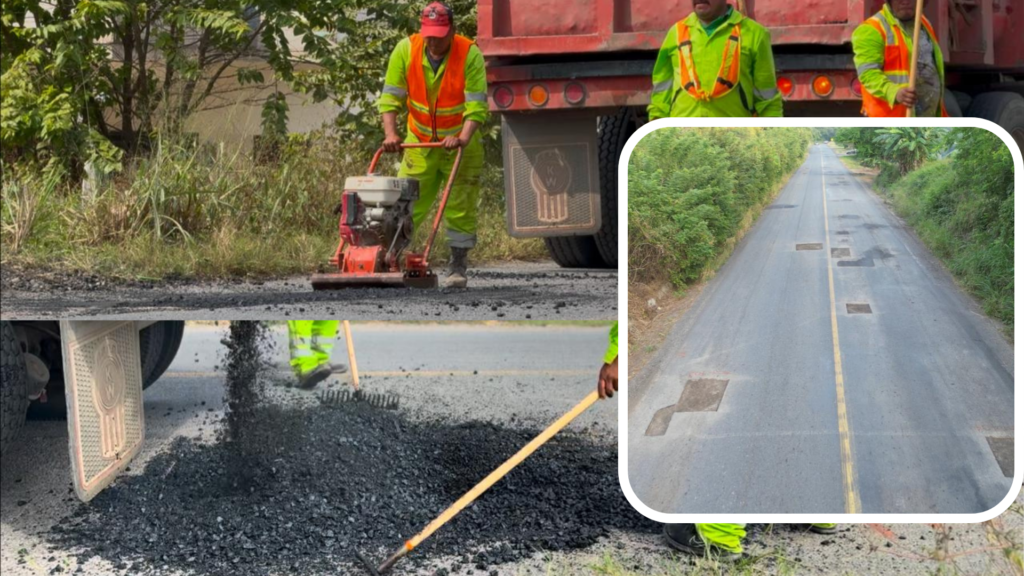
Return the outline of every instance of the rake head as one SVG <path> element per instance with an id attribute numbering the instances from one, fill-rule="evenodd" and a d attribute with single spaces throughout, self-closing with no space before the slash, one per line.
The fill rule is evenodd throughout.
<path id="1" fill-rule="evenodd" d="M 399 398 L 396 394 L 380 393 L 368 393 L 361 390 L 352 391 L 347 390 L 325 390 L 320 397 L 322 403 L 331 406 L 338 406 L 346 403 L 355 402 L 364 402 L 375 408 L 390 410 L 397 410 L 399 406 Z"/>

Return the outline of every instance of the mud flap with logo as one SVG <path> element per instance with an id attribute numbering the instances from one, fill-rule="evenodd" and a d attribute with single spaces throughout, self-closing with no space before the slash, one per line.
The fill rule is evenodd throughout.
<path id="1" fill-rule="evenodd" d="M 601 204 L 598 168 L 596 117 L 591 113 L 577 113 L 565 112 L 554 118 L 549 114 L 503 114 L 502 128 L 508 229 L 511 236 L 521 237 L 588 235 L 596 233 L 601 227 Z"/>
<path id="2" fill-rule="evenodd" d="M 117 474 L 124 470 L 141 449 L 144 436 L 141 363 L 137 324 L 133 322 L 95 321 L 61 321 L 61 331 L 68 417 L 70 459 L 75 491 L 82 501 L 89 501 L 113 481 Z"/>

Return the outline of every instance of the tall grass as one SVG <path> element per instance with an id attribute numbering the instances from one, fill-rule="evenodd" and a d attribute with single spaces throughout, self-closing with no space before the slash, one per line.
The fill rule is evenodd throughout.
<path id="1" fill-rule="evenodd" d="M 341 145 L 336 137 L 316 133 L 291 138 L 274 162 L 258 163 L 242 152 L 225 152 L 223 146 L 195 144 L 187 141 L 161 140 L 150 154 L 131 159 L 123 171 L 100 185 L 94 198 L 84 198 L 75 185 L 43 183 L 35 171 L 23 166 L 4 166 L 2 206 L 2 262 L 85 271 L 106 276 L 130 278 L 270 276 L 307 273 L 325 266 L 338 241 L 336 206 L 346 177 L 364 172 L 369 159 L 357 147 Z M 542 242 L 513 240 L 505 232 L 503 186 L 500 162 L 490 161 L 484 171 L 481 194 L 478 249 L 472 253 L 474 261 L 533 259 L 545 256 Z M 443 234 L 431 260 L 439 264 L 448 256 Z M 417 238 L 422 242 L 427 226 L 421 226 Z"/>
<path id="2" fill-rule="evenodd" d="M 651 133 L 638 143 L 629 161 L 629 233 L 628 268 L 630 283 L 644 283 L 666 278 L 680 289 L 700 278 L 719 263 L 718 259 L 731 245 L 732 240 L 750 220 L 750 213 L 766 201 L 784 177 L 800 164 L 806 153 L 811 136 L 810 129 L 766 128 L 665 128 Z"/>
<path id="3" fill-rule="evenodd" d="M 878 187 L 891 201 L 897 213 L 911 225 L 922 240 L 947 266 L 961 284 L 979 299 L 986 313 L 1000 320 L 1011 330 L 1014 316 L 1014 263 L 1012 163 L 999 162 L 999 153 L 1008 152 L 1000 140 L 992 135 L 993 141 L 980 144 L 993 146 L 987 151 L 961 149 L 952 160 L 933 161 L 886 188 Z M 983 165 L 976 165 L 980 151 L 987 160 Z M 966 129 L 987 134 L 983 129 Z"/>

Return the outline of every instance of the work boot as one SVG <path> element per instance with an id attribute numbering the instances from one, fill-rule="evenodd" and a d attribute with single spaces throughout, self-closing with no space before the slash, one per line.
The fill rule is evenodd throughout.
<path id="1" fill-rule="evenodd" d="M 330 365 L 326 364 L 322 364 L 306 374 L 298 376 L 298 386 L 303 389 L 310 389 L 315 388 L 318 384 L 332 375 L 332 369 Z"/>
<path id="2" fill-rule="evenodd" d="M 695 524 L 664 524 L 663 533 L 667 542 L 672 548 L 691 555 L 701 557 L 708 557 L 720 560 L 731 561 L 739 559 L 742 555 L 705 542 L 698 532 Z"/>
<path id="3" fill-rule="evenodd" d="M 347 365 L 343 364 L 333 364 L 333 363 L 328 365 L 328 366 L 333 374 L 344 374 L 348 372 Z"/>
<path id="4" fill-rule="evenodd" d="M 451 288 L 465 288 L 467 285 L 467 279 L 466 275 L 467 271 L 468 248 L 457 248 L 453 247 L 451 250 L 451 258 L 449 264 L 449 272 L 445 282 L 445 286 Z"/>
<path id="5" fill-rule="evenodd" d="M 818 534 L 827 535 L 836 534 L 838 531 L 837 524 L 810 524 L 810 531 L 814 532 Z"/>

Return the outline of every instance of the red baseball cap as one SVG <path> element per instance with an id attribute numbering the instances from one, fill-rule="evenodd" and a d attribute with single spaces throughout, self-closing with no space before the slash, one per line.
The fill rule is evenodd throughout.
<path id="1" fill-rule="evenodd" d="M 441 2 L 435 1 L 427 5 L 423 10 L 421 16 L 421 27 L 420 34 L 425 37 L 446 37 L 452 27 L 452 16 L 451 8 Z"/>

